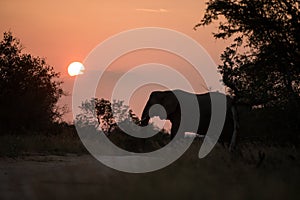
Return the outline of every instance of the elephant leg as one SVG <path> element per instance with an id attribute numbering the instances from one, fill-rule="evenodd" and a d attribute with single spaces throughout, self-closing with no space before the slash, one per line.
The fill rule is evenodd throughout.
<path id="1" fill-rule="evenodd" d="M 180 124 L 180 122 L 175 121 L 171 121 L 172 125 L 171 130 L 171 139 L 173 139 L 176 135 L 178 131 Z"/>

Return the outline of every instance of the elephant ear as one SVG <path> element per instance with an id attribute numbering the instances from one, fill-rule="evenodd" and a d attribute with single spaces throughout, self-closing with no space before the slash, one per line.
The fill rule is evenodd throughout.
<path id="1" fill-rule="evenodd" d="M 168 115 L 173 114 L 176 110 L 178 106 L 178 102 L 177 98 L 173 92 L 171 91 L 167 91 L 162 101 L 163 102 L 163 106 L 164 106 L 166 110 Z"/>

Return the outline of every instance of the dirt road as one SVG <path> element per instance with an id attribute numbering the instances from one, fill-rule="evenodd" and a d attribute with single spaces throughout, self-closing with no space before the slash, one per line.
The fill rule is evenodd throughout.
<path id="1" fill-rule="evenodd" d="M 16 159 L 8 158 L 0 158 L 0 200 L 13 199 L 31 200 L 40 199 L 70 199 L 74 200 L 79 199 L 144 199 L 217 199 L 293 199 L 299 195 L 298 188 L 299 168 L 297 163 L 292 165 L 288 164 L 288 168 L 284 167 L 272 170 L 263 167 L 259 169 L 252 166 L 237 163 L 233 164 L 222 157 L 218 158 L 211 156 L 205 159 L 195 161 L 187 159 L 177 162 L 159 171 L 145 174 L 130 174 L 116 171 L 103 165 L 89 155 L 79 156 L 70 155 L 66 156 L 28 156 Z"/>
<path id="2" fill-rule="evenodd" d="M 104 191 L 108 192 L 112 190 L 109 185 L 104 184 L 110 181 L 110 176 L 114 171 L 102 165 L 90 156 L 84 156 L 31 156 L 20 159 L 0 159 L 0 199 L 78 199 L 82 199 L 85 197 L 100 197 Z"/>

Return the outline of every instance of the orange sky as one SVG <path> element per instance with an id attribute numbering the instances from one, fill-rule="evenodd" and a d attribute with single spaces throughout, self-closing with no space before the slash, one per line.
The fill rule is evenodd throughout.
<path id="1" fill-rule="evenodd" d="M 92 49 L 102 41 L 113 35 L 123 31 L 131 29 L 151 26 L 168 28 L 176 30 L 186 34 L 198 41 L 207 51 L 218 64 L 220 55 L 229 42 L 217 41 L 210 34 L 216 30 L 214 26 L 198 29 L 198 31 L 193 31 L 193 26 L 200 20 L 203 15 L 205 7 L 205 1 L 199 0 L 115 0 L 106 1 L 102 0 L 66 0 L 60 1 L 50 0 L 0 0 L 0 32 L 11 30 L 15 36 L 19 38 L 26 49 L 26 51 L 34 55 L 46 58 L 47 63 L 53 66 L 57 72 L 61 72 L 61 77 L 65 82 L 64 89 L 71 93 L 74 79 L 67 75 L 67 65 L 73 61 L 82 61 Z M 61 100 L 71 108 L 71 98 L 67 97 Z M 113 71 L 117 73 L 128 68 L 114 67 Z M 70 121 L 70 114 L 64 117 Z M 131 63 L 127 61 L 127 65 Z"/>

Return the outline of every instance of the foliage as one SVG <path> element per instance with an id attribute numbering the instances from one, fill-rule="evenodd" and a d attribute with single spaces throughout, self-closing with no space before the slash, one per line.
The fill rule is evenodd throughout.
<path id="1" fill-rule="evenodd" d="M 95 98 L 90 99 L 92 100 L 87 100 L 84 102 L 82 102 L 80 107 L 81 113 L 76 116 L 76 118 L 75 122 L 76 126 L 83 127 L 91 126 L 92 127 L 98 127 L 99 125 L 97 118 L 95 106 L 97 99 Z"/>
<path id="2" fill-rule="evenodd" d="M 90 130 L 97 130 L 100 128 L 103 133 L 107 135 L 108 139 L 113 143 L 119 147 L 125 150 L 132 152 L 150 152 L 161 148 L 169 143 L 170 139 L 169 134 L 164 130 L 159 130 L 152 125 L 146 127 L 142 130 L 139 126 L 134 125 L 139 125 L 140 121 L 139 119 L 128 106 L 124 104 L 124 101 L 114 100 L 112 104 L 109 100 L 95 98 L 91 98 L 93 99 L 84 101 L 80 107 L 82 112 L 76 116 L 76 120 L 75 122 L 78 129 L 86 130 L 87 135 Z M 147 138 L 136 138 L 127 133 L 133 132 L 137 132 L 141 134 L 145 134 L 145 130 L 150 132 L 154 131 L 158 133 L 151 137 Z"/>
<path id="3" fill-rule="evenodd" d="M 81 127 L 88 126 L 96 127 L 100 126 L 101 130 L 106 134 L 113 132 L 118 126 L 117 124 L 122 124 L 126 123 L 127 125 L 131 123 L 137 124 L 139 123 L 139 119 L 127 105 L 124 105 L 124 102 L 119 100 L 114 100 L 112 104 L 109 100 L 94 98 L 93 97 L 90 101 L 86 100 L 80 107 L 82 113 L 76 116 L 76 124 Z"/>
<path id="4" fill-rule="evenodd" d="M 299 108 L 300 80 L 300 27 L 299 4 L 297 0 L 210 0 L 207 4 L 206 12 L 202 20 L 194 27 L 206 26 L 219 19 L 218 33 L 214 33 L 214 38 L 226 39 L 231 38 L 233 42 L 224 52 L 221 56 L 222 64 L 218 67 L 223 77 L 223 81 L 229 88 L 238 101 L 254 105 L 258 105 L 264 107 L 273 105 L 284 107 L 287 103 Z"/>
<path id="5" fill-rule="evenodd" d="M 57 106 L 57 103 L 59 99 L 64 93 L 61 87 L 62 82 L 57 80 L 60 75 L 54 71 L 53 67 L 49 66 L 44 59 L 30 55 L 31 54 L 22 53 L 23 48 L 18 39 L 13 36 L 11 32 L 5 32 L 3 39 L 0 43 L 0 105 L 1 109 L 0 120 L 0 129 L 14 131 L 19 133 L 23 130 L 36 130 L 47 129 L 52 123 L 56 121 L 62 116 L 64 109 Z"/>

